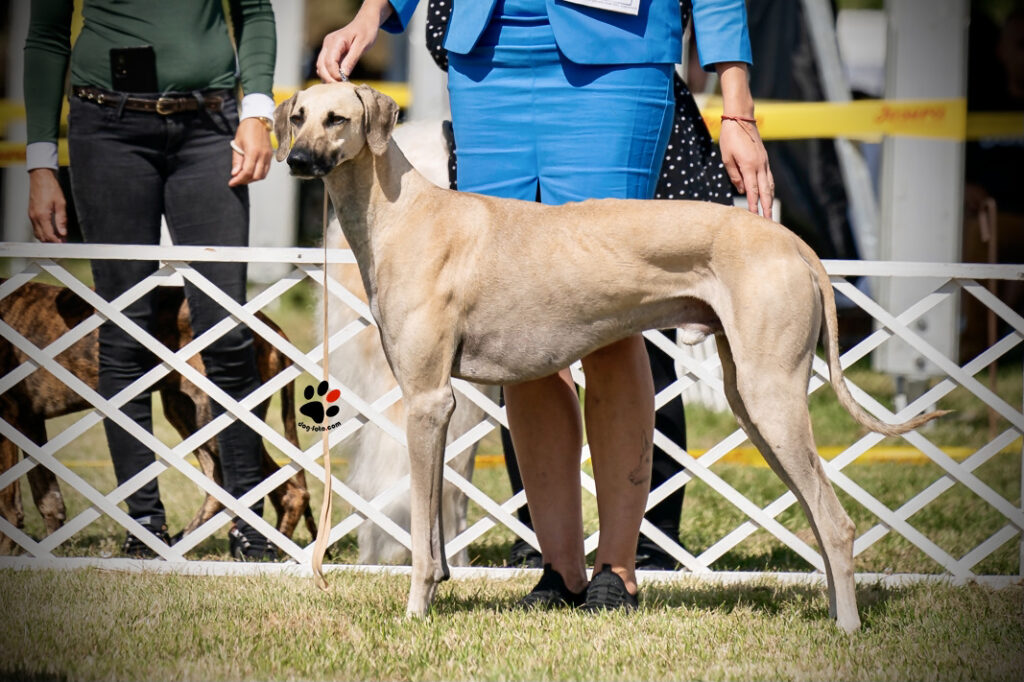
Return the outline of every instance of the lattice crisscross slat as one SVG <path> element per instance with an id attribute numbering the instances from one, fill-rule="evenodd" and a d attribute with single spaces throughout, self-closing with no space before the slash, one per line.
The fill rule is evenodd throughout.
<path id="1" fill-rule="evenodd" d="M 27 457 L 0 475 L 0 488 L 16 482 L 36 465 L 48 468 L 83 497 L 88 504 L 55 533 L 38 541 L 0 517 L 0 530 L 35 559 L 50 562 L 68 561 L 54 554 L 62 544 L 103 515 L 140 537 L 163 558 L 181 566 L 186 554 L 237 515 L 247 520 L 299 562 L 308 562 L 312 546 L 298 547 L 247 508 L 298 470 L 322 479 L 318 444 L 298 448 L 250 411 L 302 375 L 321 377 L 323 345 L 304 351 L 263 323 L 255 314 L 300 283 L 316 289 L 323 285 L 324 253 L 318 249 L 260 249 L 181 247 L 132 247 L 136 258 L 163 262 L 157 273 L 113 301 L 105 302 L 61 266 L 59 258 L 124 258 L 123 250 L 97 245 L 18 245 L 0 244 L 0 258 L 26 258 L 29 266 L 0 285 L 0 299 L 43 273 L 55 278 L 94 306 L 97 312 L 45 348 L 36 348 L 5 323 L 0 323 L 0 337 L 22 349 L 28 359 L 0 377 L 0 395 L 36 371 L 48 371 L 95 406 L 41 446 L 31 442 L 12 425 L 0 419 L 0 434 L 24 450 Z M 845 369 L 897 338 L 947 374 L 907 406 L 893 411 L 847 378 L 851 392 L 862 407 L 884 421 L 899 422 L 919 413 L 961 387 L 1008 424 L 997 436 L 961 462 L 951 458 L 927 431 L 907 433 L 903 440 L 940 468 L 939 477 L 892 510 L 852 479 L 843 470 L 884 440 L 877 434 L 866 434 L 823 465 L 833 484 L 873 515 L 873 521 L 854 543 L 857 555 L 896 532 L 958 581 L 979 579 L 976 566 L 1024 533 L 1024 512 L 1012 497 L 999 492 L 977 475 L 979 468 L 1022 438 L 1024 413 L 973 376 L 1024 343 L 1024 318 L 978 281 L 986 279 L 1024 280 L 1024 266 L 833 261 L 825 263 L 835 288 L 881 324 L 840 358 Z M 819 571 L 824 568 L 818 551 L 777 520 L 797 500 L 788 491 L 766 505 L 754 503 L 710 468 L 747 439 L 738 428 L 697 458 L 657 432 L 654 441 L 685 468 L 649 494 L 649 509 L 695 478 L 702 481 L 746 518 L 696 557 L 647 521 L 640 529 L 691 572 L 712 575 L 711 565 L 747 540 L 758 529 L 764 529 Z M 118 507 L 128 495 L 170 467 L 182 472 L 191 483 L 223 504 L 224 509 L 172 548 L 161 544 Z M 112 398 L 104 399 L 58 364 L 57 356 L 108 319 L 124 328 L 159 358 L 155 367 Z M 148 291 L 178 275 L 222 306 L 228 317 L 174 353 L 125 317 L 123 309 Z M 191 465 L 185 456 L 237 419 L 248 425 L 286 457 L 284 466 L 237 500 Z M 129 399 L 154 386 L 171 372 L 177 372 L 225 408 L 223 413 L 171 448 L 129 421 L 120 409 Z M 232 400 L 186 362 L 240 322 L 292 362 L 243 400 Z M 106 417 L 114 421 L 155 452 L 158 461 L 107 494 L 100 493 L 56 455 Z M 915 330 L 914 321 L 937 305 L 966 291 L 1009 327 L 1009 332 L 963 366 L 944 356 Z M 955 557 L 910 523 L 913 517 L 956 485 L 983 502 L 988 518 L 1000 519 L 978 544 Z M 494 528 L 504 527 L 536 546 L 536 537 L 515 515 L 526 499 L 521 492 L 499 502 L 488 497 L 476 484 L 445 465 L 444 479 L 464 493 L 484 515 L 446 543 L 449 554 L 465 550 Z M 680 375 L 654 397 L 658 407 L 695 388 L 713 396 L 723 396 L 720 360 L 715 352 L 690 353 L 656 330 L 644 335 L 676 363 Z M 243 304 L 236 303 L 193 268 L 194 263 L 213 261 L 286 262 L 294 267 Z M 330 542 L 336 542 L 368 519 L 408 548 L 410 535 L 381 511 L 409 490 L 408 476 L 399 479 L 371 499 L 363 499 L 336 476 L 332 478 L 334 492 L 353 510 L 330 529 Z M 361 428 L 373 426 L 404 447 L 404 425 L 393 423 L 385 414 L 402 397 L 396 388 L 377 396 L 362 396 L 332 376 L 343 402 L 353 411 L 329 433 L 329 445 L 337 446 Z M 938 282 L 899 314 L 891 313 L 843 277 L 933 278 Z M 447 462 L 508 421 L 504 409 L 473 385 L 456 379 L 453 383 L 459 399 L 471 401 L 484 415 L 464 433 L 454 434 L 445 451 Z M 328 334 L 327 349 L 333 353 L 374 322 L 367 304 L 330 276 L 326 279 L 330 304 L 351 307 L 356 318 Z M 807 392 L 819 391 L 828 381 L 828 366 L 818 357 Z M 350 251 L 330 251 L 325 259 L 332 264 L 354 264 Z M 582 489 L 594 494 L 594 479 L 581 471 Z M 570 369 L 576 384 L 586 386 L 579 362 Z M 592 551 L 600 539 L 599 531 L 585 538 L 585 547 Z M 589 458 L 589 447 L 583 447 L 581 465 Z"/>

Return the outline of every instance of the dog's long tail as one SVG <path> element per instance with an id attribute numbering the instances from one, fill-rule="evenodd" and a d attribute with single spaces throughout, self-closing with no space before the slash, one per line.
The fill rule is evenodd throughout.
<path id="1" fill-rule="evenodd" d="M 800 239 L 796 239 L 801 255 L 814 272 L 817 281 L 822 303 L 824 325 L 822 336 L 826 358 L 829 368 L 830 381 L 840 403 L 858 423 L 871 430 L 887 436 L 896 436 L 917 428 L 934 419 L 950 412 L 947 410 L 938 410 L 918 416 L 899 424 L 884 423 L 866 412 L 854 398 L 845 382 L 839 355 L 838 325 L 834 291 L 829 277 L 820 260 L 811 248 Z"/>

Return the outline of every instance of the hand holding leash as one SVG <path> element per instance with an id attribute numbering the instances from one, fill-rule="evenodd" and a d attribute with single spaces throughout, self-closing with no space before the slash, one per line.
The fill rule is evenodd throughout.
<path id="1" fill-rule="evenodd" d="M 271 145 L 269 131 L 259 117 L 244 118 L 240 123 L 235 137 L 230 143 L 233 154 L 231 176 L 228 183 L 232 188 L 264 179 L 268 173 L 274 150 Z"/>

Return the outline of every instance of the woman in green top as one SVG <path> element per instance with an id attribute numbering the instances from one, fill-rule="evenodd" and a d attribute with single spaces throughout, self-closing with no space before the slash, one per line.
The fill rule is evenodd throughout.
<path id="1" fill-rule="evenodd" d="M 269 131 L 273 110 L 272 85 L 276 48 L 275 23 L 270 0 L 228 0 L 233 39 L 221 0 L 84 0 L 82 31 L 71 48 L 72 0 L 34 0 L 25 52 L 25 90 L 28 127 L 29 214 L 37 239 L 49 243 L 66 239 L 66 203 L 56 177 L 59 116 L 69 64 L 71 92 L 68 134 L 72 193 L 84 239 L 107 244 L 158 244 L 162 215 L 176 244 L 241 246 L 248 244 L 248 183 L 265 178 L 272 154 Z M 241 400 L 259 385 L 250 329 L 239 325 L 200 351 L 209 378 L 233 399 Z M 111 399 L 155 365 L 155 357 L 115 324 L 107 323 L 100 328 L 100 394 Z M 260 437 L 237 419 L 217 435 L 226 491 L 239 498 L 261 480 Z M 152 479 L 126 498 L 130 515 L 150 533 L 128 535 L 122 549 L 130 556 L 152 556 L 168 536 L 156 479 Z M 97 293 L 111 301 L 157 270 L 157 262 L 97 260 L 91 264 Z M 118 484 L 122 485 L 154 461 L 153 451 L 108 419 L 104 423 Z M 194 268 L 239 303 L 245 302 L 246 267 L 244 263 L 195 263 Z M 276 555 L 264 536 L 238 518 L 229 533 L 232 554 L 241 559 L 266 559 Z M 193 328 L 197 337 L 224 318 L 227 311 L 186 281 Z M 129 418 L 152 432 L 151 385 L 120 408 Z M 125 315 L 145 329 L 151 329 L 156 312 L 152 290 L 124 309 Z M 214 418 L 225 410 L 212 400 Z M 235 93 L 240 84 L 243 95 L 240 108 Z M 251 510 L 262 515 L 262 499 Z"/>

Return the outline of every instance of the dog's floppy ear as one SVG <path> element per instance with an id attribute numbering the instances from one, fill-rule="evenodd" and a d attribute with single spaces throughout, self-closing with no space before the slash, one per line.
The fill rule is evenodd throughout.
<path id="1" fill-rule="evenodd" d="M 399 108 L 393 99 L 365 85 L 360 85 L 354 90 L 364 106 L 364 126 L 366 141 L 373 155 L 381 155 L 386 151 L 388 142 L 398 118 Z"/>
<path id="2" fill-rule="evenodd" d="M 291 147 L 291 132 L 289 119 L 298 93 L 296 93 L 276 107 L 274 114 L 274 132 L 277 139 L 278 145 L 275 157 L 278 162 L 282 161 L 286 158 Z"/>

